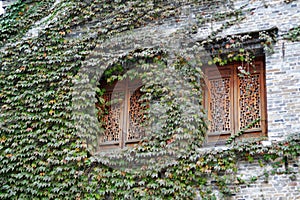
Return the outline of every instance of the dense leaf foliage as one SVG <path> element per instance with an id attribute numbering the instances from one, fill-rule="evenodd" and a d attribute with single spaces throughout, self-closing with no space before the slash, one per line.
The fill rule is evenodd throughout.
<path id="1" fill-rule="evenodd" d="M 207 199 L 213 198 L 212 189 L 214 184 L 224 194 L 232 192 L 227 183 L 231 180 L 240 180 L 237 185 L 246 182 L 235 176 L 224 176 L 236 171 L 238 161 L 258 156 L 262 163 L 279 158 L 285 159 L 299 156 L 299 135 L 269 147 L 265 147 L 258 141 L 236 144 L 225 150 L 203 152 L 199 150 L 205 138 L 206 127 L 205 116 L 202 111 L 201 83 L 202 73 L 200 69 L 201 62 L 189 58 L 189 51 L 200 50 L 200 43 L 179 53 L 170 51 L 169 47 L 156 45 L 150 48 L 143 47 L 133 48 L 126 52 L 118 52 L 118 39 L 136 29 L 159 23 L 160 21 L 180 14 L 180 7 L 187 5 L 202 5 L 208 2 L 154 1 L 52 1 L 54 0 L 36 1 L 17 1 L 0 20 L 0 109 L 0 199 L 109 199 L 193 199 L 197 190 Z M 157 131 L 149 130 L 150 134 L 137 147 L 114 154 L 94 154 L 94 150 L 97 145 L 93 142 L 102 129 L 97 119 L 96 100 L 101 101 L 101 87 L 98 83 L 104 73 L 107 79 L 123 78 L 127 76 L 140 77 L 144 82 L 144 100 L 160 102 L 156 108 L 165 109 L 161 116 L 161 129 Z M 208 36 L 203 43 L 210 43 L 218 33 L 241 20 L 248 11 L 243 11 L 243 6 L 233 12 L 219 14 L 214 17 L 215 21 L 229 19 L 222 27 Z M 199 17 L 198 21 L 182 34 L 193 34 L 195 28 L 205 23 L 205 18 Z M 157 123 L 155 107 L 151 107 L 147 112 L 149 119 L 148 123 Z M 249 58 L 249 54 L 233 51 L 235 60 L 243 60 Z M 220 63 L 231 62 L 216 55 L 210 62 Z M 136 164 L 133 170 L 127 167 L 128 162 Z M 123 66 L 140 66 L 132 69 Z M 232 43 L 233 50 L 238 47 Z"/>

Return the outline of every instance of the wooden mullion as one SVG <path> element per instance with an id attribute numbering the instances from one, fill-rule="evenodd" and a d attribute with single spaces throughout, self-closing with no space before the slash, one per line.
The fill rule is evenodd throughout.
<path id="1" fill-rule="evenodd" d="M 209 122 L 212 122 L 211 111 L 210 105 L 211 99 L 210 90 L 211 90 L 210 86 L 210 82 L 208 81 L 210 81 L 207 77 L 206 81 L 206 85 L 205 83 L 206 88 L 205 93 L 205 105 L 204 105 L 207 109 L 207 117 Z M 209 128 L 211 125 L 212 124 L 209 124 Z M 206 72 L 207 74 L 207 69 Z"/>
<path id="2" fill-rule="evenodd" d="M 266 107 L 267 109 L 266 102 L 266 95 L 265 70 L 264 64 L 263 60 L 258 60 L 259 64 L 258 64 L 260 68 L 260 96 L 261 100 L 260 105 L 261 123 L 262 135 L 265 136 L 267 135 L 267 112 Z"/>
<path id="3" fill-rule="evenodd" d="M 125 143 L 126 137 L 128 130 L 128 124 L 127 126 L 128 120 L 128 95 L 130 99 L 130 94 L 128 94 L 128 79 L 125 79 L 124 82 L 123 90 L 124 92 L 124 99 L 122 107 L 123 107 L 121 114 L 121 118 L 122 122 L 119 124 L 121 124 L 120 141 L 120 148 L 124 148 L 125 147 Z"/>
<path id="4" fill-rule="evenodd" d="M 238 64 L 234 63 L 231 67 L 232 70 L 231 71 L 232 82 L 231 89 L 232 102 L 231 106 L 232 106 L 231 112 L 232 120 L 232 132 L 231 134 L 233 135 L 238 131 L 239 127 L 239 109 L 240 111 L 239 104 L 239 82 L 237 74 L 237 70 Z"/>

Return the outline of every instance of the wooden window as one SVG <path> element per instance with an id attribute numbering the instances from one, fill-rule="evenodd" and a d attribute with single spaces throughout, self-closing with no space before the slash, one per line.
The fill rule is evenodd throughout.
<path id="1" fill-rule="evenodd" d="M 208 114 L 209 123 L 208 142 L 215 144 L 222 144 L 232 135 L 239 131 L 247 128 L 250 124 L 254 125 L 246 130 L 242 137 L 248 137 L 265 136 L 267 128 L 266 123 L 266 103 L 265 82 L 264 63 L 263 59 L 259 59 L 254 62 L 254 66 L 241 68 L 242 63 L 235 63 L 224 66 L 214 67 L 207 67 L 203 69 L 206 76 L 206 81 L 205 100 L 204 104 Z M 245 74 L 246 70 L 250 75 Z M 258 120 L 255 124 L 255 120 Z"/>
<path id="2" fill-rule="evenodd" d="M 106 91 L 103 96 L 106 106 L 103 108 L 105 113 L 102 118 L 104 126 L 104 134 L 100 136 L 100 149 L 102 150 L 116 148 L 123 148 L 127 146 L 130 146 L 138 142 L 145 134 L 143 129 L 141 125 L 145 120 L 143 113 L 143 110 L 145 110 L 145 105 L 140 100 L 142 93 L 140 89 L 142 85 L 140 80 L 134 80 L 126 79 L 121 81 L 117 81 L 110 85 L 104 82 L 100 83 L 103 88 L 104 87 Z"/>

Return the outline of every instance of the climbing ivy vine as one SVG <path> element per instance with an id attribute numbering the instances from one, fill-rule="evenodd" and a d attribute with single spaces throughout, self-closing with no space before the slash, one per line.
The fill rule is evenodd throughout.
<path id="1" fill-rule="evenodd" d="M 233 193 L 238 185 L 254 182 L 257 176 L 247 180 L 232 174 L 238 171 L 237 163 L 242 160 L 251 162 L 256 158 L 262 166 L 275 160 L 277 165 L 263 175 L 275 173 L 278 166 L 300 155 L 299 134 L 270 146 L 263 146 L 260 140 L 236 143 L 232 138 L 227 149 L 202 151 L 201 147 L 205 139 L 206 121 L 202 106 L 201 65 L 213 63 L 222 65 L 234 61 L 244 61 L 251 63 L 253 58 L 250 50 L 242 46 L 243 40 L 250 35 L 223 38 L 226 44 L 213 53 L 212 60 L 204 61 L 195 57 L 191 58 L 189 52 L 196 50 L 200 52 L 203 45 L 207 47 L 220 39 L 217 35 L 227 28 L 242 21 L 250 11 L 245 9 L 246 5 L 227 13 L 221 12 L 210 18 L 210 22 L 225 21 L 221 28 L 215 30 L 201 42 L 197 42 L 179 52 L 170 51 L 168 46 L 137 47 L 125 52 L 118 52 L 118 44 L 128 44 L 121 39 L 135 30 L 161 23 L 161 21 L 173 18 L 179 23 L 183 7 L 192 5 L 197 6 L 207 5 L 210 10 L 216 9 L 209 1 L 104 1 L 100 0 L 90 1 L 59 1 L 49 0 L 41 1 L 28 0 L 15 2 L 0 19 L 0 182 L 0 199 L 188 199 L 193 199 L 198 192 L 205 199 L 215 199 L 214 190 L 219 190 L 224 196 Z M 107 80 L 120 79 L 129 76 L 142 78 L 144 84 L 143 91 L 145 100 L 158 102 L 157 107 L 163 109 L 160 123 L 162 128 L 150 130 L 148 136 L 143 139 L 139 146 L 113 154 L 97 154 L 92 150 L 98 145 L 93 142 L 101 130 L 100 122 L 95 117 L 99 112 L 96 108 L 97 99 L 101 104 L 101 87 L 98 83 L 103 75 Z M 208 22 L 204 16 L 197 16 L 197 20 L 186 29 L 177 31 L 174 35 L 191 35 Z M 264 48 L 272 50 L 273 37 L 261 32 L 261 41 Z M 157 114 L 154 105 L 146 111 L 149 124 L 156 123 Z M 297 38 L 297 27 L 287 34 L 287 39 Z M 286 173 L 293 175 L 293 171 L 286 169 Z M 137 165 L 128 169 L 128 163 Z M 215 1 L 216 7 L 223 4 Z M 227 6 L 232 6 L 231 0 Z"/>

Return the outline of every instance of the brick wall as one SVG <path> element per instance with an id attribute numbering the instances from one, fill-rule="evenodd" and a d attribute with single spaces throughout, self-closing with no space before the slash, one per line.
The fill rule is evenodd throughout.
<path id="1" fill-rule="evenodd" d="M 221 35 L 226 35 L 264 30 L 274 27 L 278 27 L 278 40 L 274 45 L 274 54 L 266 54 L 266 77 L 267 99 L 268 131 L 268 136 L 269 140 L 281 140 L 289 135 L 300 131 L 300 42 L 292 42 L 283 40 L 282 35 L 286 33 L 290 28 L 295 27 L 300 24 L 300 1 L 295 1 L 291 3 L 287 4 L 282 0 L 269 0 L 267 1 L 255 1 L 246 8 L 255 8 L 250 16 L 237 26 L 232 27 Z M 258 181 L 249 186 L 243 185 L 236 194 L 228 199 L 243 200 L 293 200 L 300 199 L 300 186 L 299 182 L 300 178 L 299 159 L 289 161 L 288 166 L 296 174 L 280 174 L 272 175 L 266 179 L 263 175 Z M 252 163 L 244 162 L 239 162 L 239 173 L 248 178 L 254 175 L 263 174 L 264 170 L 269 170 L 271 166 L 260 167 L 257 161 Z M 201 26 L 197 35 L 207 34 L 208 28 L 201 30 Z M 241 5 L 246 2 L 251 1 L 239 1 L 235 6 Z M 282 166 L 278 171 L 284 171 L 286 167 Z M 265 8 L 264 2 L 269 6 Z M 221 199 L 226 198 L 218 196 Z"/>
<path id="2" fill-rule="evenodd" d="M 268 134 L 270 139 L 281 139 L 282 137 L 295 132 L 299 132 L 300 128 L 300 65 L 300 43 L 293 43 L 280 40 L 275 46 L 275 53 L 267 57 L 266 68 L 267 96 L 268 104 L 268 120 L 269 132 Z"/>
<path id="3" fill-rule="evenodd" d="M 224 34 L 248 32 L 263 30 L 273 27 L 278 27 L 278 40 L 274 46 L 275 53 L 266 56 L 266 75 L 267 97 L 268 129 L 268 136 L 270 140 L 280 140 L 288 135 L 300 131 L 300 65 L 300 42 L 290 42 L 282 39 L 282 35 L 286 33 L 290 29 L 300 24 L 300 1 L 295 1 L 288 4 L 280 0 L 274 0 L 270 1 L 256 1 L 251 5 L 247 6 L 250 8 L 255 8 L 252 15 L 237 26 L 229 29 Z M 264 3 L 269 6 L 268 7 L 264 7 Z"/>
<path id="4" fill-rule="evenodd" d="M 299 157 L 298 160 L 288 160 L 286 164 L 282 162 L 276 171 L 280 174 L 271 175 L 268 177 L 263 176 L 265 171 L 270 172 L 272 170 L 271 163 L 266 164 L 260 168 L 259 162 L 255 161 L 253 163 L 245 162 L 241 162 L 238 164 L 240 172 L 238 176 L 243 175 L 242 177 L 250 179 L 253 176 L 260 176 L 256 182 L 248 186 L 244 185 L 240 187 L 238 193 L 232 197 L 232 199 L 241 200 L 255 199 L 258 200 L 293 200 L 300 199 L 300 186 L 299 181 L 300 177 L 299 170 Z M 291 174 L 286 174 L 282 173 L 289 169 Z"/>
<path id="5" fill-rule="evenodd" d="M 255 1 L 246 8 L 255 8 L 250 16 L 237 26 L 233 26 L 221 35 L 226 35 L 263 30 L 273 27 L 278 27 L 278 40 L 274 45 L 274 54 L 266 54 L 266 77 L 267 99 L 268 131 L 268 136 L 269 140 L 281 140 L 289 135 L 300 131 L 300 42 L 292 42 L 283 40 L 282 35 L 286 33 L 290 28 L 295 27 L 300 24 L 300 2 L 297 1 L 287 4 L 279 0 L 273 0 L 269 1 Z M 288 161 L 288 167 L 296 174 L 278 174 L 272 175 L 267 178 L 262 176 L 253 184 L 249 186 L 243 185 L 235 195 L 227 199 L 244 200 L 293 200 L 300 199 L 300 186 L 299 182 L 300 178 L 299 158 L 297 159 Z M 239 162 L 239 175 L 243 174 L 243 178 L 263 174 L 264 170 L 271 170 L 270 164 L 260 168 L 260 164 L 256 161 L 252 163 L 244 162 Z M 203 30 L 199 29 L 198 35 L 207 34 L 209 25 L 205 25 L 208 26 Z M 234 5 L 237 6 L 250 1 L 240 1 Z M 285 171 L 284 163 L 277 171 Z M 226 197 L 219 196 L 220 200 Z M 269 6 L 265 7 L 263 2 Z"/>
<path id="6" fill-rule="evenodd" d="M 275 27 L 278 27 L 278 40 L 274 46 L 275 53 L 266 55 L 266 75 L 267 97 L 268 129 L 268 136 L 270 140 L 280 140 L 284 138 L 288 135 L 300 131 L 300 74 L 300 42 L 291 42 L 283 40 L 282 36 L 290 29 L 299 25 L 300 23 L 300 1 L 295 1 L 288 4 L 281 0 L 251 1 L 235 1 L 234 7 L 237 8 L 248 3 L 244 10 L 250 9 L 249 15 L 239 24 L 228 29 L 220 35 L 227 35 L 265 30 Z M 204 35 L 208 35 L 211 29 L 215 30 L 221 26 L 221 23 L 208 23 L 199 28 L 196 37 L 200 37 Z M 221 8 L 226 12 L 226 8 Z M 210 17 L 209 13 L 207 16 Z"/>
<path id="7" fill-rule="evenodd" d="M 238 25 L 232 27 L 221 34 L 226 35 L 264 30 L 276 26 L 278 29 L 278 40 L 274 45 L 274 54 L 266 54 L 266 75 L 267 97 L 268 129 L 268 136 L 269 140 L 280 140 L 288 135 L 300 131 L 300 42 L 290 42 L 282 39 L 282 35 L 291 28 L 300 24 L 300 2 L 297 1 L 287 4 L 282 0 L 269 0 L 259 1 L 241 0 L 229 6 L 238 7 L 248 3 L 250 4 L 243 9 L 252 9 L 247 17 Z M 221 26 L 222 22 L 204 24 L 198 28 L 198 32 L 187 37 L 182 30 L 187 30 L 195 23 L 197 14 L 205 14 L 208 20 L 215 12 L 207 5 L 201 7 L 187 6 L 180 8 L 181 14 L 170 19 L 151 24 L 148 26 L 122 34 L 103 45 L 105 49 L 96 49 L 90 54 L 97 56 L 99 51 L 105 51 L 108 58 L 115 57 L 141 47 L 158 47 L 163 46 L 168 48 L 175 53 L 180 53 L 180 49 L 184 48 L 185 44 L 195 42 L 204 38 L 212 31 Z M 297 175 L 294 176 L 282 174 L 269 176 L 267 180 L 262 176 L 255 184 L 248 186 L 242 186 L 237 194 L 231 198 L 240 200 L 253 199 L 285 200 L 300 199 L 299 170 L 299 158 L 296 160 L 291 160 L 288 164 Z M 269 167 L 268 165 L 261 168 L 257 162 L 250 163 L 244 162 L 239 163 L 240 172 L 245 177 L 259 174 Z M 74 31 L 68 37 L 77 37 L 91 30 L 88 24 Z M 224 11 L 229 11 L 230 7 L 223 1 L 212 1 L 218 3 L 217 8 Z M 280 170 L 285 170 L 283 166 Z M 85 62 L 89 62 L 88 58 Z"/>
<path id="8" fill-rule="evenodd" d="M 228 197 L 229 196 L 223 196 L 216 190 L 214 193 L 218 199 L 239 200 L 296 200 L 300 199 L 300 186 L 299 181 L 300 177 L 299 170 L 299 157 L 298 160 L 288 160 L 287 164 L 281 163 L 276 171 L 278 174 L 271 175 L 266 177 L 264 174 L 265 172 L 269 172 L 273 169 L 270 165 L 274 163 L 263 163 L 264 166 L 259 166 L 262 165 L 256 161 L 258 160 L 253 161 L 252 163 L 241 161 L 238 164 L 239 171 L 237 175 L 245 180 L 250 180 L 253 176 L 258 176 L 258 179 L 254 183 L 246 184 L 237 187 L 232 184 L 232 188 L 236 187 L 237 192 Z M 201 200 L 201 196 L 197 196 L 196 200 Z M 289 174 L 282 173 L 289 169 Z"/>
<path id="9" fill-rule="evenodd" d="M 300 43 L 283 40 L 282 36 L 291 28 L 300 24 L 300 2 L 297 1 L 287 4 L 282 0 L 267 0 L 263 1 L 238 1 L 232 6 L 237 7 L 247 3 L 251 2 L 245 9 L 252 9 L 251 13 L 239 25 L 231 27 L 221 35 L 227 35 L 265 30 L 274 27 L 278 27 L 278 39 L 274 46 L 274 53 L 270 54 L 266 54 L 266 77 L 267 99 L 268 131 L 268 136 L 269 140 L 281 140 L 289 135 L 300 131 Z M 162 46 L 174 53 L 180 53 L 181 49 L 185 48 L 185 44 L 196 42 L 206 37 L 211 31 L 216 29 L 221 26 L 222 22 L 204 24 L 198 28 L 198 32 L 190 35 L 188 38 L 183 30 L 188 30 L 195 23 L 197 14 L 205 12 L 208 19 L 213 15 L 214 10 L 205 10 L 204 7 L 189 7 L 185 6 L 180 8 L 181 14 L 173 18 L 162 21 L 120 35 L 116 38 L 112 38 L 107 44 L 107 49 L 102 49 L 107 53 L 107 57 L 116 57 L 121 54 L 125 54 L 137 48 L 154 47 L 158 47 Z M 259 178 L 257 182 L 248 186 L 244 185 L 240 187 L 238 192 L 233 196 L 227 199 L 244 200 L 293 200 L 300 199 L 299 170 L 299 159 L 288 161 L 288 167 L 291 167 L 296 174 L 278 174 L 269 176 L 267 179 L 263 176 Z M 261 167 L 256 160 L 252 163 L 244 162 L 239 162 L 239 173 L 246 177 L 262 174 L 266 170 L 270 170 L 270 165 Z M 225 11 L 228 9 L 224 3 L 220 3 L 218 9 Z M 283 166 L 277 170 L 285 171 L 285 167 Z M 94 53 L 97 57 L 97 52 L 101 49 L 97 49 Z M 198 52 L 192 52 L 194 57 Z M 219 200 L 226 197 L 219 196 Z M 85 31 L 81 29 L 82 35 Z M 73 31 L 74 34 L 79 31 Z"/>
<path id="10" fill-rule="evenodd" d="M 267 0 L 263 1 L 238 1 L 232 6 L 237 7 L 249 3 L 243 10 L 251 10 L 247 16 L 241 23 L 226 30 L 222 35 L 227 35 L 265 30 L 275 27 L 278 28 L 278 39 L 274 46 L 274 54 L 266 54 L 266 77 L 267 99 L 268 131 L 268 136 L 269 140 L 279 140 L 283 139 L 288 135 L 300 131 L 300 52 L 300 42 L 290 42 L 283 39 L 283 35 L 291 28 L 300 24 L 300 1 L 295 1 L 288 4 L 281 0 Z M 154 47 L 164 47 L 173 53 L 180 53 L 181 49 L 184 49 L 186 44 L 196 42 L 206 37 L 212 30 L 216 30 L 224 22 L 212 23 L 207 23 L 198 27 L 198 32 L 190 34 L 187 38 L 186 32 L 196 21 L 196 16 L 204 13 L 208 20 L 212 17 L 215 10 L 207 5 L 200 7 L 186 6 L 179 8 L 180 14 L 170 19 L 151 24 L 149 26 L 141 28 L 122 34 L 108 42 L 108 57 L 115 57 L 121 54 L 125 54 L 137 48 Z M 217 9 L 224 11 L 228 11 L 228 5 L 221 1 L 213 1 L 217 3 Z M 201 52 L 192 52 L 193 56 Z"/>

